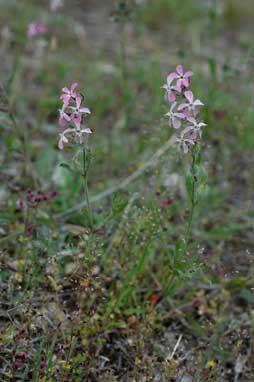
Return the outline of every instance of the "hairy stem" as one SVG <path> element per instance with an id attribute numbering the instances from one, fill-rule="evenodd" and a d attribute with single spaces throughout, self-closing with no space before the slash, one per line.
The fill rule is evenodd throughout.
<path id="1" fill-rule="evenodd" d="M 88 184 L 88 180 L 87 182 L 88 176 L 88 170 L 86 166 L 87 159 L 86 156 L 86 149 L 84 145 L 83 150 L 83 170 L 84 188 L 85 198 L 86 204 L 88 211 L 90 227 L 93 229 L 93 217 L 89 199 Z"/>
<path id="2" fill-rule="evenodd" d="M 191 206 L 188 221 L 187 228 L 185 236 L 185 251 L 186 253 L 189 243 L 190 237 L 195 209 L 197 203 L 196 202 L 196 184 L 197 180 L 194 171 L 196 163 L 196 156 L 194 152 L 192 152 L 192 159 L 191 172 L 192 178 L 191 195 L 190 200 L 191 198 Z"/>

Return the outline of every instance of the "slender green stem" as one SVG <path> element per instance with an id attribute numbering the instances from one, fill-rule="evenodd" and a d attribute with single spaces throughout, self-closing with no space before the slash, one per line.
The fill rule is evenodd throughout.
<path id="1" fill-rule="evenodd" d="M 89 218 L 90 224 L 90 226 L 93 230 L 93 217 L 89 199 L 88 184 L 87 180 L 88 176 L 88 171 L 86 163 L 87 163 L 86 153 L 86 149 L 84 145 L 83 150 L 83 171 L 84 187 L 85 199 L 88 211 Z"/>
<path id="2" fill-rule="evenodd" d="M 192 179 L 191 198 L 191 206 L 188 221 L 187 228 L 185 236 L 185 246 L 184 250 L 186 253 L 189 243 L 190 235 L 192 227 L 193 219 L 194 214 L 196 205 L 196 184 L 197 180 L 194 171 L 196 163 L 196 156 L 194 152 L 192 152 L 192 160 L 191 171 Z"/>

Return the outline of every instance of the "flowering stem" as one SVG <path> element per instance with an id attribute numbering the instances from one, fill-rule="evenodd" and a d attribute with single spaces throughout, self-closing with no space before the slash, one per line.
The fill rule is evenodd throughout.
<path id="1" fill-rule="evenodd" d="M 190 211 L 189 215 L 187 228 L 185 236 L 185 246 L 184 250 L 186 251 L 188 247 L 190 236 L 193 220 L 194 213 L 197 202 L 196 199 L 196 187 L 197 179 L 195 173 L 196 159 L 196 155 L 194 149 L 192 151 L 192 162 L 191 169 L 190 171 L 192 176 L 191 191 L 190 195 L 191 205 Z"/>
<path id="2" fill-rule="evenodd" d="M 88 165 L 87 167 L 88 160 L 85 146 L 83 146 L 83 171 L 84 185 L 85 199 L 88 211 L 89 219 L 90 223 L 90 227 L 93 228 L 93 217 L 89 199 L 88 184 L 87 180 L 88 176 Z"/>

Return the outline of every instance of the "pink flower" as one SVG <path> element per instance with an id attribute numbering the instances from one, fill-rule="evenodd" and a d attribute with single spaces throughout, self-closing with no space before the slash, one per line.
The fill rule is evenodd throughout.
<path id="1" fill-rule="evenodd" d="M 184 113 L 173 112 L 177 104 L 175 101 L 171 106 L 170 109 L 170 111 L 165 115 L 169 117 L 169 124 L 174 127 L 173 128 L 177 129 L 180 128 L 181 124 L 181 121 L 178 119 L 185 119 L 185 117 Z"/>
<path id="2" fill-rule="evenodd" d="M 59 121 L 60 126 L 65 126 L 66 124 L 66 122 L 70 122 L 71 121 L 71 117 L 65 112 L 65 106 L 63 105 L 62 109 L 59 110 L 60 115 L 59 118 L 58 123 Z"/>
<path id="3" fill-rule="evenodd" d="M 76 131 L 76 137 L 75 137 L 78 141 L 79 139 L 79 143 L 82 144 L 84 143 L 85 139 L 83 134 L 85 133 L 86 134 L 92 134 L 92 130 L 89 128 L 86 128 L 82 129 L 80 131 Z"/>
<path id="4" fill-rule="evenodd" d="M 191 116 L 190 112 L 186 109 L 181 112 L 184 114 L 185 117 L 185 120 L 188 120 Z"/>
<path id="5" fill-rule="evenodd" d="M 193 72 L 192 71 L 188 71 L 184 73 L 182 65 L 178 65 L 176 68 L 176 73 L 177 85 L 178 88 L 187 87 L 189 86 L 189 77 L 193 76 Z"/>
<path id="6" fill-rule="evenodd" d="M 33 22 L 28 25 L 27 33 L 27 37 L 31 38 L 35 36 L 42 35 L 46 33 L 46 24 L 42 22 Z"/>
<path id="7" fill-rule="evenodd" d="M 64 132 L 59 134 L 60 138 L 58 144 L 59 149 L 62 150 L 64 148 L 64 144 L 68 143 L 68 140 L 65 135 L 66 134 L 69 132 L 73 132 L 75 130 L 71 129 L 66 129 Z"/>
<path id="8" fill-rule="evenodd" d="M 167 78 L 167 83 L 162 86 L 162 88 L 166 90 L 165 96 L 165 100 L 166 100 L 171 103 L 172 102 L 174 102 L 176 98 L 175 95 L 176 90 L 178 93 L 180 90 L 176 85 L 172 85 L 172 83 L 176 77 L 176 73 L 172 72 L 174 73 L 170 73 Z"/>
<path id="9" fill-rule="evenodd" d="M 76 97 L 76 106 L 74 107 L 70 106 L 70 109 L 74 110 L 73 111 L 71 115 L 71 119 L 74 123 L 76 125 L 77 129 L 80 129 L 80 127 L 82 119 L 82 114 L 90 114 L 91 112 L 89 108 L 85 107 L 80 108 L 81 104 L 81 97 Z"/>
<path id="10" fill-rule="evenodd" d="M 193 92 L 185 89 L 190 85 L 189 79 L 194 73 L 191 71 L 184 72 L 182 65 L 178 65 L 175 72 L 170 73 L 167 78 L 167 83 L 163 87 L 166 91 L 165 97 L 167 101 L 171 102 L 172 104 L 169 111 L 166 115 L 169 119 L 169 124 L 176 129 L 181 129 L 180 136 L 175 140 L 178 144 L 178 149 L 183 151 L 185 154 L 188 153 L 190 146 L 193 146 L 197 141 L 197 139 L 202 137 L 202 132 L 203 128 L 206 124 L 197 120 L 196 117 L 199 111 L 197 108 L 204 105 L 199 99 L 194 99 Z"/>
<path id="11" fill-rule="evenodd" d="M 195 144 L 194 140 L 190 138 L 186 138 L 182 136 L 181 137 L 176 139 L 176 141 L 178 144 L 178 149 L 179 151 L 183 150 L 184 154 L 188 153 L 189 149 L 190 144 L 191 145 L 193 145 Z"/>
<path id="12" fill-rule="evenodd" d="M 63 149 L 65 144 L 69 142 L 68 137 L 67 139 L 66 134 L 71 134 L 74 141 L 79 142 L 80 144 L 84 143 L 84 138 L 83 134 L 91 134 L 92 132 L 93 131 L 89 128 L 84 128 L 78 131 L 76 129 L 72 128 L 67 128 L 69 129 L 64 130 L 64 132 L 59 134 L 60 138 L 59 139 L 58 145 L 59 149 Z"/>
<path id="13" fill-rule="evenodd" d="M 70 99 L 76 99 L 78 93 L 74 92 L 75 89 L 78 85 L 78 83 L 74 83 L 70 86 L 72 87 L 69 89 L 66 87 L 65 86 L 62 90 L 64 94 L 61 95 L 60 98 L 63 102 L 65 106 L 68 106 Z"/>
<path id="14" fill-rule="evenodd" d="M 187 109 L 189 112 L 196 113 L 196 107 L 198 106 L 202 106 L 204 105 L 199 99 L 195 100 L 194 99 L 193 93 L 190 91 L 186 91 L 184 94 L 184 95 L 188 102 L 185 102 L 179 105 L 178 110 L 181 111 L 185 109 Z"/>
<path id="15" fill-rule="evenodd" d="M 81 129 L 80 132 L 81 133 L 86 133 L 91 134 L 92 132 L 93 131 L 89 128 L 83 128 L 85 129 Z"/>
<path id="16" fill-rule="evenodd" d="M 85 134 L 91 134 L 92 130 L 89 128 L 81 125 L 84 119 L 84 114 L 91 114 L 90 108 L 81 106 L 82 100 L 83 98 L 74 91 L 78 85 L 77 83 L 72 83 L 70 90 L 66 87 L 62 88 L 63 93 L 60 98 L 63 102 L 62 109 L 59 110 L 60 115 L 59 120 L 59 124 L 64 127 L 68 122 L 69 127 L 59 134 L 58 148 L 62 150 L 65 144 L 69 143 L 69 137 L 66 136 L 70 135 L 71 140 L 77 143 L 78 141 L 80 144 L 84 143 L 85 138 L 84 137 Z"/>
<path id="17" fill-rule="evenodd" d="M 193 124 L 188 126 L 182 131 L 181 135 L 183 136 L 187 134 L 191 133 L 190 139 L 195 139 L 199 136 L 200 139 L 202 136 L 202 128 L 207 125 L 203 122 L 198 122 L 195 120 L 196 119 L 191 117 L 187 119 L 189 120 L 188 121 Z"/>

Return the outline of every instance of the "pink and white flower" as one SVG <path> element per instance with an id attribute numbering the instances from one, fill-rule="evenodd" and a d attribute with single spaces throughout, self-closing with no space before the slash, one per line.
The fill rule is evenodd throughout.
<path id="1" fill-rule="evenodd" d="M 74 138 L 78 140 L 80 144 L 83 144 L 85 139 L 84 138 L 84 134 L 92 134 L 92 130 L 89 128 L 86 128 L 82 129 L 80 131 L 76 131 L 76 135 L 77 136 Z"/>
<path id="2" fill-rule="evenodd" d="M 177 104 L 175 101 L 171 106 L 170 109 L 170 111 L 165 115 L 169 117 L 169 123 L 172 127 L 176 129 L 180 128 L 181 124 L 181 119 L 185 119 L 185 115 L 183 113 L 175 112 L 174 109 L 176 108 Z"/>
<path id="3" fill-rule="evenodd" d="M 181 151 L 181 150 L 185 153 L 183 154 L 187 154 L 189 150 L 189 147 L 194 145 L 195 143 L 195 141 L 194 140 L 190 138 L 186 138 L 183 136 L 176 138 L 176 142 L 178 143 L 178 150 Z"/>
<path id="4" fill-rule="evenodd" d="M 65 106 L 68 106 L 71 99 L 76 99 L 77 95 L 77 93 L 73 91 L 77 88 L 78 84 L 79 83 L 73 83 L 70 89 L 66 87 L 63 88 L 62 91 L 64 94 L 61 95 L 60 98 L 63 102 Z"/>
<path id="5" fill-rule="evenodd" d="M 91 114 L 91 112 L 89 108 L 85 107 L 80 108 L 81 104 L 81 97 L 76 97 L 76 104 L 73 108 L 73 106 L 69 106 L 72 111 L 71 115 L 71 119 L 74 123 L 76 125 L 77 129 L 80 129 L 80 127 L 82 119 L 82 114 Z"/>
<path id="6" fill-rule="evenodd" d="M 195 140 L 197 137 L 201 138 L 202 136 L 202 128 L 206 126 L 207 125 L 203 122 L 199 122 L 194 118 L 190 117 L 188 120 L 191 124 L 192 125 L 188 125 L 182 132 L 181 135 L 183 136 L 187 134 L 191 134 L 190 137 Z"/>
<path id="7" fill-rule="evenodd" d="M 182 65 L 178 65 L 176 68 L 176 77 L 175 77 L 177 81 L 177 85 L 175 85 L 179 88 L 185 87 L 185 88 L 189 87 L 190 81 L 189 83 L 189 78 L 194 75 L 192 71 L 188 71 L 184 73 L 183 67 Z"/>
<path id="8" fill-rule="evenodd" d="M 68 138 L 67 140 L 66 134 L 71 133 L 71 134 L 75 133 L 75 130 L 71 128 L 67 128 L 69 129 L 64 130 L 64 132 L 59 134 L 60 139 L 59 140 L 58 145 L 59 149 L 63 150 L 62 149 L 64 148 L 64 144 L 68 143 Z"/>
<path id="9" fill-rule="evenodd" d="M 81 105 L 82 101 L 82 97 L 80 96 L 74 91 L 78 85 L 77 83 L 72 83 L 70 90 L 65 86 L 62 90 L 64 94 L 60 97 L 63 102 L 63 106 L 59 111 L 60 114 L 59 119 L 59 125 L 64 126 L 68 123 L 69 127 L 67 128 L 61 133 L 59 135 L 58 147 L 62 150 L 67 142 L 68 144 L 70 138 L 77 143 L 83 144 L 85 139 L 85 134 L 91 134 L 92 130 L 90 128 L 83 126 L 82 128 L 82 122 L 83 124 L 85 114 L 90 114 L 91 112 L 89 108 Z"/>
<path id="10" fill-rule="evenodd" d="M 62 109 L 59 110 L 59 115 L 60 113 L 59 119 L 58 121 L 61 126 L 65 126 L 66 124 L 66 122 L 70 122 L 71 121 L 71 117 L 65 112 L 65 105 L 63 105 Z"/>
<path id="11" fill-rule="evenodd" d="M 175 102 L 176 98 L 175 96 L 175 92 L 180 92 L 180 89 L 174 84 L 173 86 L 172 82 L 175 80 L 176 76 L 176 73 L 170 73 L 167 78 L 167 83 L 162 86 L 163 89 L 165 89 L 165 100 L 166 100 L 171 103 L 174 102 Z"/>
<path id="12" fill-rule="evenodd" d="M 178 149 L 186 154 L 193 145 L 197 144 L 198 140 L 202 138 L 202 129 L 207 125 L 203 122 L 196 119 L 199 112 L 198 107 L 204 105 L 199 99 L 195 99 L 192 91 L 186 89 L 190 84 L 189 78 L 193 75 L 192 71 L 184 72 L 182 65 L 178 65 L 175 72 L 170 73 L 167 78 L 167 83 L 162 87 L 166 90 L 165 99 L 172 104 L 169 111 L 165 114 L 169 119 L 169 125 L 175 129 L 180 129 L 180 135 L 176 139 L 176 143 L 178 143 Z"/>
<path id="13" fill-rule="evenodd" d="M 197 106 L 204 106 L 204 104 L 198 99 L 194 100 L 194 97 L 192 91 L 188 91 L 184 92 L 184 94 L 185 97 L 188 102 L 185 102 L 179 105 L 178 110 L 181 111 L 185 109 L 187 109 L 187 110 L 195 115 Z"/>

